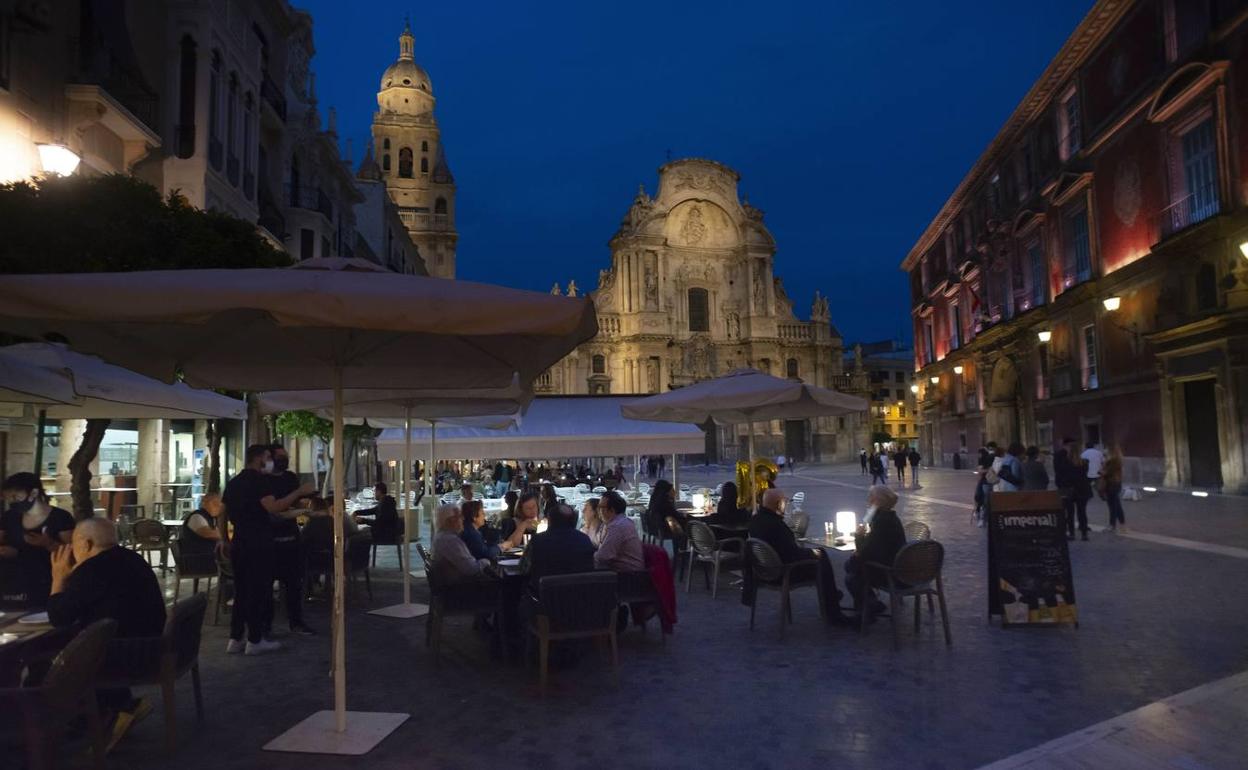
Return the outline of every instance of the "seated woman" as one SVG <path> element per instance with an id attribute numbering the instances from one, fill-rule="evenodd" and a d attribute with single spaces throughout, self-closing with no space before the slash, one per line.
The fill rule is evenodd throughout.
<path id="1" fill-rule="evenodd" d="M 463 524 L 463 529 L 460 535 L 472 556 L 478 559 L 498 559 L 500 551 L 497 545 L 487 545 L 481 531 L 485 524 L 485 515 L 482 501 L 474 500 L 461 503 L 461 509 Z"/>
<path id="2" fill-rule="evenodd" d="M 733 525 L 749 524 L 750 510 L 738 506 L 738 488 L 734 482 L 729 481 L 724 483 L 721 488 L 721 495 L 715 513 L 706 519 L 708 524 Z"/>
<path id="3" fill-rule="evenodd" d="M 439 580 L 449 584 L 481 579 L 487 577 L 486 568 L 489 564 L 489 559 L 473 557 L 461 536 L 464 526 L 464 518 L 459 505 L 446 504 L 438 507 L 435 516 L 437 532 L 432 543 L 432 568 Z"/>
<path id="4" fill-rule="evenodd" d="M 676 495 L 676 490 L 670 482 L 665 479 L 660 479 L 656 483 L 651 493 L 649 505 L 646 515 L 654 532 L 662 533 L 663 537 L 671 539 L 673 535 L 667 523 L 668 516 L 674 518 L 680 525 L 682 529 L 687 532 L 687 523 L 685 515 L 675 507 Z"/>
<path id="5" fill-rule="evenodd" d="M 600 498 L 590 498 L 585 501 L 581 513 L 581 524 L 580 528 L 589 538 L 595 549 L 601 545 L 606 533 L 606 524 L 599 512 Z"/>
<path id="6" fill-rule="evenodd" d="M 846 584 L 851 593 L 856 608 L 862 610 L 859 606 L 864 589 L 862 565 L 868 562 L 892 566 L 898 551 L 907 544 L 903 526 L 894 510 L 898 497 L 888 486 L 876 485 L 869 488 L 867 497 L 868 507 L 863 524 L 859 529 L 855 554 L 846 563 Z M 868 587 L 873 588 L 887 586 L 887 578 L 879 569 L 867 569 Z M 864 611 L 875 612 L 879 610 L 878 601 L 870 601 Z M 864 530 L 868 525 L 869 533 Z"/>
<path id="7" fill-rule="evenodd" d="M 51 505 L 39 479 L 33 473 L 23 472 L 7 477 L 0 492 L 7 506 L 0 520 L 0 602 L 17 606 L 43 607 L 47 602 L 52 584 L 51 553 L 59 547 L 71 542 L 75 523 L 71 512 Z"/>
<path id="8" fill-rule="evenodd" d="M 539 515 L 538 508 L 538 496 L 533 493 L 527 493 L 519 498 L 514 515 L 502 521 L 501 528 L 502 539 L 498 545 L 502 551 L 522 545 L 525 533 L 536 532 Z"/>

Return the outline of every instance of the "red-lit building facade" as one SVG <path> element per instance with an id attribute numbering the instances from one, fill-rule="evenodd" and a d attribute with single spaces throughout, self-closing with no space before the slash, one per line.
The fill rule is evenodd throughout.
<path id="1" fill-rule="evenodd" d="M 1245 440 L 1248 435 L 1248 37 L 1248 0 L 1102 0 L 1091 10 L 901 263 L 910 276 L 924 456 L 942 465 L 972 458 L 982 442 L 1020 440 L 1049 450 L 1065 436 L 1123 449 L 1127 481 L 1248 492 Z"/>

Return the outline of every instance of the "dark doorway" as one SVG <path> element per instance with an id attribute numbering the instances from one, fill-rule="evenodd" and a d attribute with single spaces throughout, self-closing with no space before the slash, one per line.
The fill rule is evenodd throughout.
<path id="1" fill-rule="evenodd" d="M 718 463 L 720 455 L 719 450 L 719 444 L 721 433 L 719 426 L 715 424 L 713 420 L 709 420 L 700 426 L 704 432 L 705 442 L 705 455 L 707 463 Z"/>
<path id="2" fill-rule="evenodd" d="M 1191 486 L 1220 488 L 1222 483 L 1218 422 L 1216 408 L 1215 383 L 1213 379 L 1204 379 L 1185 383 L 1184 390 Z"/>
<path id="3" fill-rule="evenodd" d="M 807 461 L 806 431 L 806 420 L 787 420 L 785 424 L 785 456 L 796 461 Z"/>

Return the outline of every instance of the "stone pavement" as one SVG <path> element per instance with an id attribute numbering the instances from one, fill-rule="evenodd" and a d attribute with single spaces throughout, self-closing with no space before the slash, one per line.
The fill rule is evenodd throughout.
<path id="1" fill-rule="evenodd" d="M 331 707 L 328 636 L 286 638 L 289 649 L 261 659 L 224 655 L 225 626 L 205 628 L 202 663 L 207 719 L 196 724 L 187 680 L 178 684 L 179 751 L 164 755 L 158 691 L 148 690 L 158 707 L 109 758 L 113 768 L 463 768 L 489 766 L 557 768 L 695 766 L 751 767 L 972 768 L 998 761 L 1170 696 L 1248 670 L 1248 618 L 1237 589 L 1248 581 L 1248 559 L 1130 537 L 1095 533 L 1089 543 L 1071 543 L 1081 628 L 1003 629 L 986 621 L 984 532 L 970 524 L 970 473 L 924 470 L 922 490 L 903 491 L 899 515 L 926 521 L 947 550 L 945 573 L 954 646 L 947 649 L 926 609 L 918 638 L 905 623 L 901 651 L 893 651 L 886 619 L 864 635 L 822 625 L 810 590 L 795 595 L 794 622 L 781 642 L 777 630 L 778 599 L 763 592 L 754 633 L 736 591 L 722 590 L 715 601 L 696 579 L 691 594 L 678 590 L 679 624 L 667 643 L 632 628 L 621 638 L 621 678 L 617 686 L 591 646 L 573 669 L 553 672 L 551 692 L 540 697 L 534 668 L 491 661 L 487 642 L 463 620 L 448 622 L 443 661 L 435 666 L 423 643 L 424 621 L 369 617 L 364 610 L 400 600 L 394 550 L 381 551 L 371 604 L 360 597 L 348 611 L 348 706 L 353 710 L 408 711 L 413 717 L 364 759 L 261 753 L 264 743 L 316 710 Z M 1133 533 L 1240 547 L 1248 530 L 1239 500 L 1162 495 L 1125 505 Z M 810 465 L 782 478 L 782 488 L 806 491 L 813 533 L 839 509 L 864 510 L 865 478 L 854 468 Z M 682 469 L 681 482 L 716 483 L 729 477 L 727 470 Z M 327 607 L 313 603 L 309 620 L 327 632 Z M 1092 516 L 1104 521 L 1104 503 L 1095 501 Z"/>

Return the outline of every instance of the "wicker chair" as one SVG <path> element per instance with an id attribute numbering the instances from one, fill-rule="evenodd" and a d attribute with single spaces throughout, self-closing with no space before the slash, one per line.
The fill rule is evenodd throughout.
<path id="1" fill-rule="evenodd" d="M 149 553 L 156 551 L 160 553 L 160 567 L 163 575 L 168 569 L 168 557 L 170 542 L 168 531 L 160 521 L 152 519 L 140 519 L 134 522 L 132 529 L 133 549 L 145 556 Z"/>
<path id="2" fill-rule="evenodd" d="M 198 586 L 201 579 L 207 579 L 206 593 L 211 593 L 212 587 L 212 580 L 218 576 L 218 570 L 215 553 L 182 554 L 179 541 L 175 540 L 170 543 L 170 548 L 175 564 L 175 590 L 173 599 L 176 604 L 179 598 L 181 585 L 184 580 L 192 580 L 192 593 L 198 593 Z"/>
<path id="3" fill-rule="evenodd" d="M 162 635 L 157 637 L 114 639 L 109 643 L 105 660 L 99 675 L 99 686 L 119 688 L 140 685 L 157 685 L 161 686 L 165 720 L 166 750 L 173 751 L 176 746 L 176 708 L 174 687 L 176 680 L 190 671 L 197 718 L 203 720 L 203 706 L 198 661 L 202 628 L 207 606 L 206 594 L 196 594 L 170 606 Z"/>
<path id="4" fill-rule="evenodd" d="M 717 540 L 714 532 L 706 523 L 692 520 L 689 524 L 689 562 L 686 577 L 686 593 L 690 591 L 694 561 L 704 565 L 704 575 L 708 581 L 708 587 L 712 593 L 712 599 L 717 598 L 717 591 L 721 567 L 728 569 L 736 569 L 744 566 L 744 540 L 740 538 L 729 538 Z"/>
<path id="5" fill-rule="evenodd" d="M 810 524 L 810 516 L 805 511 L 797 510 L 786 515 L 786 524 L 795 534 L 799 538 L 805 537 Z"/>
<path id="6" fill-rule="evenodd" d="M 903 525 L 907 542 L 927 541 L 932 539 L 930 526 L 924 522 L 913 520 L 907 522 Z"/>
<path id="7" fill-rule="evenodd" d="M 684 573 L 689 561 L 685 557 L 689 550 L 689 539 L 683 525 L 674 516 L 669 516 L 664 519 L 672 541 L 673 561 L 673 567 L 681 573 L 680 577 L 684 577 Z M 663 546 L 661 539 L 657 545 Z"/>
<path id="8" fill-rule="evenodd" d="M 825 612 L 822 591 L 817 573 L 807 578 L 793 578 L 792 573 L 797 566 L 808 568 L 815 566 L 812 562 L 796 562 L 785 564 L 770 544 L 760 539 L 750 538 L 746 542 L 749 562 L 755 593 L 760 586 L 778 590 L 781 596 L 780 619 L 780 630 L 782 639 L 787 624 L 792 623 L 791 596 L 792 589 L 814 585 L 817 590 L 821 617 Z M 750 630 L 754 629 L 755 613 L 758 598 L 755 594 L 751 603 Z"/>
<path id="9" fill-rule="evenodd" d="M 426 568 L 426 577 L 430 591 L 430 610 L 426 620 L 426 645 L 432 648 L 436 662 L 440 653 L 442 627 L 446 617 L 493 615 L 501 619 L 502 607 L 501 581 L 493 580 L 470 581 L 459 583 L 443 583 L 434 562 L 422 544 L 417 543 L 417 550 Z M 502 623 L 495 623 L 498 630 Z"/>
<path id="10" fill-rule="evenodd" d="M 610 647 L 613 672 L 618 684 L 618 649 L 616 633 L 616 609 L 619 602 L 617 574 L 608 570 L 588 573 L 548 576 L 539 581 L 537 614 L 529 621 L 529 630 L 539 642 L 540 682 L 543 692 L 547 686 L 550 642 L 555 640 L 585 638 L 608 639 Z"/>
<path id="11" fill-rule="evenodd" d="M 104 767 L 105 735 L 95 693 L 96 678 L 108 644 L 115 634 L 116 622 L 108 618 L 89 625 L 67 644 L 54 660 L 40 686 L 0 689 L 0 707 L 11 722 L 20 718 L 25 739 L 27 767 L 31 770 L 45 770 L 55 766 L 56 747 L 60 744 L 62 732 L 74 716 L 85 714 L 93 753 L 93 766 L 99 770 Z"/>
<path id="12" fill-rule="evenodd" d="M 895 649 L 900 648 L 900 634 L 897 621 L 906 597 L 914 596 L 914 613 L 915 635 L 919 634 L 920 608 L 920 597 L 935 595 L 939 604 L 944 635 L 947 646 L 952 644 L 941 572 L 943 564 L 944 550 L 941 543 L 931 540 L 910 543 L 902 548 L 897 554 L 891 566 L 868 561 L 863 566 L 864 571 L 877 570 L 887 577 L 887 584 L 876 587 L 889 593 L 890 623 L 892 627 Z M 863 592 L 859 606 L 866 607 L 867 594 L 871 589 L 871 581 L 863 579 Z M 861 629 L 865 630 L 868 613 L 863 612 Z"/>

